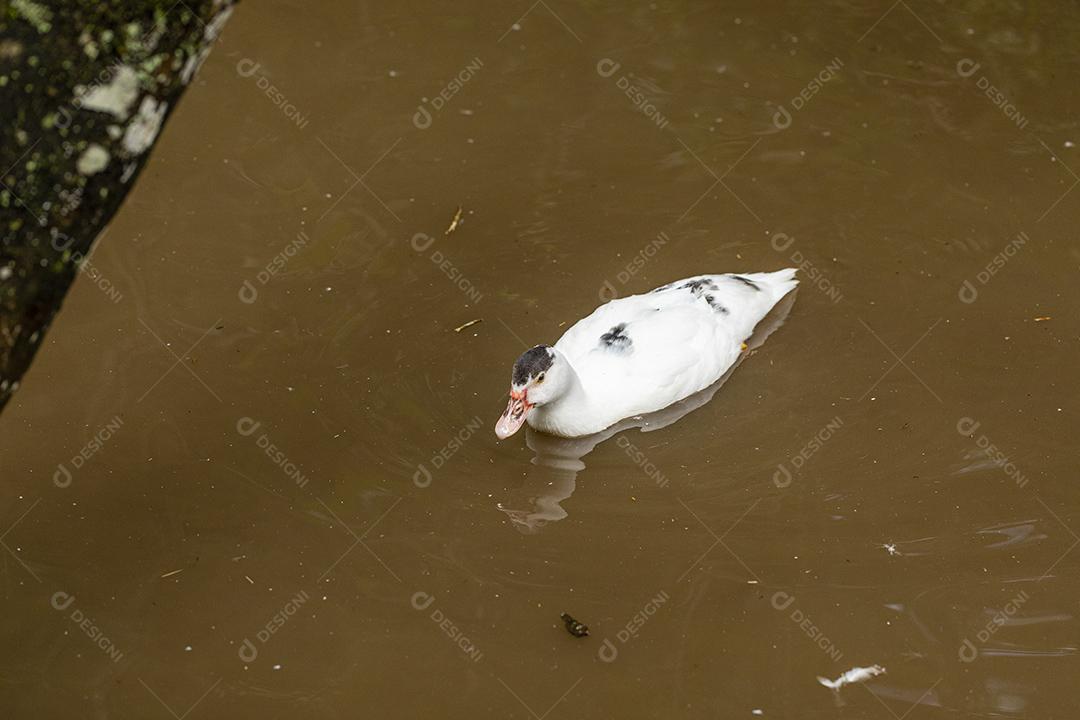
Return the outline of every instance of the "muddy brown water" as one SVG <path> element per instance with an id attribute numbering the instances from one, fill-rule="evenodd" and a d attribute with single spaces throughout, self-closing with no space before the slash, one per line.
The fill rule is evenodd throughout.
<path id="1" fill-rule="evenodd" d="M 1077 9 L 1049 5 L 898 3 L 752 6 L 547 3 L 455 5 L 243 3 L 168 126 L 146 171 L 80 278 L 0 426 L 4 716 L 25 718 L 682 717 L 1074 717 L 1080 516 L 1076 487 L 1077 192 Z M 549 342 L 608 295 L 634 293 L 698 272 L 770 270 L 803 263 L 802 284 L 784 320 L 706 403 L 664 428 L 621 430 L 585 449 L 522 433 L 501 444 L 493 435 L 513 360 L 528 343 Z M 833 693 L 814 678 L 879 664 L 887 673 Z M 561 611 L 590 626 L 582 640 L 562 628 Z"/>

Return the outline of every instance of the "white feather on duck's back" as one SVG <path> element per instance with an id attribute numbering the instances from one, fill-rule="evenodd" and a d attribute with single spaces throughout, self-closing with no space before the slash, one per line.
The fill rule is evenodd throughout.
<path id="1" fill-rule="evenodd" d="M 501 439 L 510 436 L 526 421 L 535 429 L 560 436 L 573 437 L 597 432 L 624 418 L 661 409 L 714 383 L 736 361 L 744 340 L 782 297 L 797 285 L 794 268 L 768 273 L 703 275 L 672 282 L 648 293 L 611 300 L 569 328 L 554 346 L 536 346 L 521 356 L 513 367 L 510 403 L 495 428 Z"/>

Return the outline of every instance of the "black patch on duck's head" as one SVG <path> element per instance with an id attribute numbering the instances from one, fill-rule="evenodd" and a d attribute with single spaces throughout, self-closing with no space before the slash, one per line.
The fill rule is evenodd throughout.
<path id="1" fill-rule="evenodd" d="M 547 370 L 552 366 L 554 359 L 554 353 L 548 346 L 538 345 L 523 353 L 514 364 L 512 375 L 512 383 L 517 386 L 523 386 L 532 378 Z"/>
<path id="2" fill-rule="evenodd" d="M 632 344 L 632 339 L 625 333 L 626 323 L 621 323 L 614 326 L 600 337 L 600 342 L 602 346 L 622 351 L 628 350 Z"/>
<path id="3" fill-rule="evenodd" d="M 735 280 L 740 282 L 748 286 L 757 291 L 760 291 L 761 289 L 756 282 L 744 277 L 736 275 L 731 275 L 730 277 Z"/>

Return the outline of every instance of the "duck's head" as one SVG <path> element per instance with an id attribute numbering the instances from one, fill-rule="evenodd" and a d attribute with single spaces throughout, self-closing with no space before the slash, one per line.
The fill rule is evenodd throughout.
<path id="1" fill-rule="evenodd" d="M 509 401 L 506 409 L 497 422 L 495 428 L 496 435 L 501 439 L 509 437 L 519 430 L 524 423 L 527 415 L 533 408 L 555 401 L 567 390 L 570 379 L 569 364 L 560 352 L 549 346 L 539 345 L 527 351 L 518 358 L 513 367 Z"/>

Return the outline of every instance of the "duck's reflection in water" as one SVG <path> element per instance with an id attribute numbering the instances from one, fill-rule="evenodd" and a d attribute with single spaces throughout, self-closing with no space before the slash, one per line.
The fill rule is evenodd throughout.
<path id="1" fill-rule="evenodd" d="M 786 295 L 758 325 L 746 344 L 746 350 L 726 373 L 712 385 L 659 411 L 626 419 L 598 433 L 577 438 L 562 438 L 538 432 L 526 426 L 526 445 L 535 452 L 531 468 L 521 486 L 511 492 L 506 502 L 498 502 L 496 507 L 507 515 L 516 529 L 525 534 L 536 534 L 548 523 L 564 519 L 568 514 L 561 504 L 575 492 L 577 476 L 586 466 L 582 459 L 602 442 L 624 431 L 638 428 L 643 432 L 655 431 L 670 425 L 709 402 L 744 359 L 784 323 L 794 302 L 797 290 Z"/>

